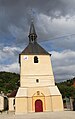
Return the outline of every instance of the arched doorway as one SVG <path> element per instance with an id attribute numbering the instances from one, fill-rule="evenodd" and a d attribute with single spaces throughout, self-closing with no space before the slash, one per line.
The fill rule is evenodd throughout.
<path id="1" fill-rule="evenodd" d="M 43 112 L 43 102 L 39 99 L 35 101 L 35 112 Z"/>

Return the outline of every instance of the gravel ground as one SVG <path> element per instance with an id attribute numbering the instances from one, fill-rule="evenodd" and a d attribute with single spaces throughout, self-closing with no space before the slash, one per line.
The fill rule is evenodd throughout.
<path id="1" fill-rule="evenodd" d="M 14 113 L 8 113 L 8 114 L 5 112 L 4 111 L 1 115 L 0 113 L 0 119 L 75 119 L 75 111 L 66 111 L 62 112 L 50 112 L 36 113 L 30 113 L 23 115 L 14 115 Z"/>

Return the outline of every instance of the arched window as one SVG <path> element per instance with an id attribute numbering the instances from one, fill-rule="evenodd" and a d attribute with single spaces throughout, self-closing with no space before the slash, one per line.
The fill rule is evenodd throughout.
<path id="1" fill-rule="evenodd" d="M 38 57 L 36 55 L 34 58 L 34 63 L 38 63 Z"/>

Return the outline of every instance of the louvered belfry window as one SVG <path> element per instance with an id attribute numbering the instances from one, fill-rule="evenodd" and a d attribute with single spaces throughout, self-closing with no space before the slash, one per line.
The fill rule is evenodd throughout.
<path id="1" fill-rule="evenodd" d="M 36 55 L 34 58 L 34 63 L 38 63 L 38 57 Z"/>

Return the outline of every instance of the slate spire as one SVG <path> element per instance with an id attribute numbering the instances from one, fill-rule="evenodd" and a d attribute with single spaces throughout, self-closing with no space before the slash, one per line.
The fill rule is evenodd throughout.
<path id="1" fill-rule="evenodd" d="M 33 20 L 31 23 L 29 35 L 28 38 L 29 36 L 29 43 L 35 43 L 36 41 L 37 36 L 34 25 Z"/>

